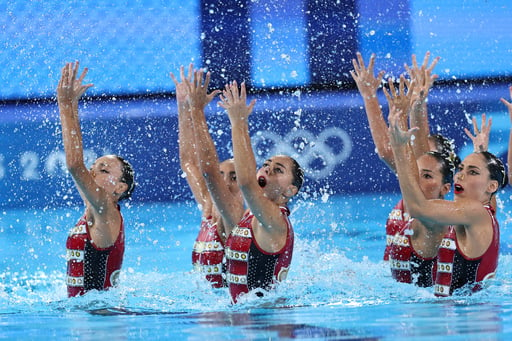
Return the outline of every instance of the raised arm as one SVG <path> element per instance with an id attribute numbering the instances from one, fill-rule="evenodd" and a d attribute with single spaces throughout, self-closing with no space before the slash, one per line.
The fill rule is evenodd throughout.
<path id="1" fill-rule="evenodd" d="M 187 76 L 185 76 L 184 66 L 180 67 L 180 81 L 171 73 L 170 75 L 176 86 L 176 97 L 178 108 L 178 123 L 179 133 L 178 131 L 180 164 L 182 170 L 186 175 L 186 179 L 195 199 L 202 211 L 205 218 L 212 214 L 212 202 L 204 179 L 201 174 L 197 149 L 197 143 L 191 115 L 191 110 L 188 98 L 188 87 L 185 81 L 190 81 L 193 75 L 193 65 L 190 63 Z"/>
<path id="2" fill-rule="evenodd" d="M 249 134 L 249 129 L 248 118 L 255 104 L 255 100 L 252 100 L 247 106 L 247 103 L 245 83 L 242 83 L 239 92 L 237 83 L 233 82 L 231 85 L 227 85 L 221 96 L 220 106 L 226 109 L 232 126 L 232 138 L 235 163 L 235 167 L 237 175 L 237 181 L 249 208 L 259 222 L 259 226 L 263 228 L 266 235 L 270 237 L 269 239 L 280 238 L 287 233 L 287 226 L 280 209 L 278 205 L 268 198 L 263 189 L 260 187 L 256 178 L 256 162 L 253 151 Z M 262 240 L 257 241 L 266 251 L 276 251 L 262 245 L 262 243 L 267 242 L 267 237 Z"/>
<path id="3" fill-rule="evenodd" d="M 246 97 L 245 82 L 242 83 L 239 90 L 235 80 L 233 83 L 226 86 L 221 96 L 221 101 L 219 105 L 226 110 L 231 124 L 234 156 L 237 173 L 237 180 L 241 189 L 260 187 L 256 184 L 256 162 L 252 148 L 249 133 L 249 128 L 248 119 L 254 107 L 255 103 L 254 98 L 247 106 L 246 101 Z"/>
<path id="4" fill-rule="evenodd" d="M 392 151 L 389 144 L 389 140 L 387 132 L 387 125 L 380 105 L 377 96 L 377 89 L 381 86 L 381 82 L 385 72 L 381 70 L 375 78 L 374 74 L 375 54 L 371 55 L 367 68 L 360 52 L 356 54 L 357 59 L 352 60 L 354 70 L 349 72 L 356 83 L 358 89 L 363 99 L 365 110 L 369 124 L 371 134 L 378 154 L 381 160 L 395 173 L 395 166 Z"/>
<path id="5" fill-rule="evenodd" d="M 196 142 L 197 157 L 202 175 L 205 176 L 208 183 L 208 178 L 220 178 L 219 167 L 219 162 L 215 146 L 208 129 L 205 116 L 204 109 L 220 91 L 217 90 L 208 95 L 208 86 L 210 79 L 210 73 L 208 72 L 205 77 L 203 70 L 199 70 L 194 72 L 193 80 L 186 79 L 185 82 L 189 96 L 189 100 L 192 124 L 193 124 L 194 138 Z"/>
<path id="6" fill-rule="evenodd" d="M 68 63 L 63 67 L 57 90 L 57 97 L 62 128 L 62 135 L 66 158 L 66 164 L 68 170 L 72 176 L 81 195 L 85 202 L 90 204 L 100 214 L 104 213 L 104 209 L 109 206 L 105 203 L 109 200 L 108 194 L 101 187 L 97 185 L 84 163 L 82 135 L 78 110 L 78 104 L 79 98 L 94 84 L 82 84 L 85 77 L 89 69 L 85 68 L 78 79 L 79 62 L 75 63 Z"/>
<path id="7" fill-rule="evenodd" d="M 510 131 L 508 149 L 507 159 L 507 163 L 508 175 L 509 179 L 512 179 L 512 169 L 511 171 L 512 163 L 512 128 Z M 507 101 L 503 98 L 500 98 L 501 102 L 506 105 L 507 109 L 508 109 L 509 115 L 512 124 L 512 102 Z M 509 86 L 510 97 L 512 100 L 512 85 L 510 88 Z"/>
<path id="8" fill-rule="evenodd" d="M 481 126 L 479 130 L 478 124 L 475 117 L 472 117 L 473 130 L 474 136 L 468 128 L 463 128 L 466 134 L 472 141 L 474 149 L 474 152 L 488 151 L 489 140 L 490 138 L 490 133 L 492 125 L 492 117 L 487 121 L 485 112 L 483 115 L 482 113 Z M 492 196 L 490 201 L 490 205 L 496 210 L 497 206 L 496 196 Z"/>
<path id="9" fill-rule="evenodd" d="M 210 80 L 210 73 L 208 72 L 205 77 L 203 70 L 199 70 L 194 73 L 194 77 L 193 81 L 185 80 L 188 87 L 192 121 L 193 121 L 195 138 L 197 144 L 196 148 L 198 155 L 200 168 L 212 199 L 222 217 L 224 224 L 224 231 L 226 235 L 230 234 L 232 228 L 238 223 L 242 216 L 243 212 L 243 202 L 229 190 L 228 185 L 221 174 L 220 169 L 220 164 L 214 142 L 209 132 L 204 111 L 205 106 L 221 91 L 216 90 L 208 95 L 208 87 Z"/>
<path id="10" fill-rule="evenodd" d="M 449 225 L 458 225 L 473 226 L 482 220 L 482 217 L 487 217 L 482 204 L 475 200 L 462 200 L 454 201 L 435 199 L 426 199 L 419 185 L 417 176 L 418 172 L 414 156 L 409 144 L 412 135 L 418 128 L 413 128 L 407 131 L 401 129 L 398 122 L 402 113 L 392 112 L 389 119 L 389 132 L 391 144 L 397 164 L 397 171 L 401 192 L 411 217 L 416 218 L 425 223 Z"/>
<path id="11" fill-rule="evenodd" d="M 433 60 L 430 66 L 428 65 L 430 57 L 430 52 L 427 52 L 424 57 L 423 64 L 418 66 L 415 55 L 412 55 L 412 67 L 405 65 L 406 70 L 410 77 L 411 82 L 415 84 L 414 96 L 412 105 L 412 109 L 409 114 L 409 123 L 411 127 L 418 127 L 418 130 L 415 134 L 415 142 L 412 146 L 414 153 L 417 158 L 430 150 L 428 141 L 428 137 L 430 133 L 428 118 L 428 112 L 427 105 L 429 92 L 434 82 L 439 76 L 433 73 L 433 70 L 437 64 L 440 58 L 438 57 Z"/>

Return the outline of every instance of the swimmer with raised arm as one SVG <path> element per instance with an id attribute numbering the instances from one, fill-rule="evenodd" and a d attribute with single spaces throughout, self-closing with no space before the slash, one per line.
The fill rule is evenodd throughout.
<path id="1" fill-rule="evenodd" d="M 433 286 L 433 269 L 436 259 L 438 248 L 447 229 L 446 225 L 433 222 L 423 222 L 417 219 L 411 218 L 406 223 L 395 235 L 391 242 L 389 253 L 389 261 L 392 277 L 399 282 L 410 283 L 423 287 Z M 453 178 L 453 173 L 455 166 L 451 160 L 450 155 L 440 153 L 436 151 L 430 151 L 417 158 L 418 184 L 427 199 L 443 199 L 450 191 Z M 385 91 L 391 112 L 400 111 L 408 111 L 415 91 L 420 91 L 421 85 L 415 84 L 416 88 L 408 88 L 405 92 L 405 79 L 401 76 L 399 92 L 396 92 L 392 83 L 388 84 L 391 92 Z M 403 124 L 403 117 L 399 117 L 399 124 Z"/>
<path id="2" fill-rule="evenodd" d="M 201 227 L 193 247 L 192 262 L 195 269 L 205 274 L 206 279 L 210 282 L 215 289 L 226 286 L 223 261 L 225 240 L 233 227 L 243 214 L 243 199 L 236 180 L 234 161 L 230 160 L 219 162 L 215 146 L 208 130 L 204 109 L 219 92 L 218 90 L 208 94 L 208 86 L 211 74 L 206 73 L 206 80 L 203 76 L 203 71 L 193 71 L 193 65 L 190 63 L 187 76 L 185 76 L 184 67 L 180 67 L 180 82 L 171 72 L 171 76 L 176 86 L 176 93 L 178 108 L 180 161 L 182 169 L 187 174 L 187 181 L 196 201 L 202 210 L 202 216 Z"/>
<path id="3" fill-rule="evenodd" d="M 449 226 L 439 248 L 436 264 L 435 287 L 435 294 L 439 296 L 449 296 L 457 289 L 466 288 L 470 291 L 480 290 L 485 280 L 494 277 L 498 265 L 499 249 L 499 225 L 493 209 L 490 204 L 492 198 L 500 188 L 506 186 L 508 179 L 503 163 L 499 159 L 489 152 L 472 153 L 462 161 L 454 178 L 454 200 L 428 199 L 419 187 L 417 176 L 418 172 L 414 163 L 410 143 L 411 137 L 416 129 L 404 130 L 399 125 L 400 112 L 395 111 L 390 114 L 390 125 L 389 130 L 390 140 L 396 162 L 401 192 L 412 217 L 426 223 L 432 223 Z"/>
<path id="4" fill-rule="evenodd" d="M 253 99 L 247 106 L 246 83 L 242 83 L 239 90 L 237 82 L 227 85 L 221 96 L 220 106 L 226 109 L 231 123 L 234 158 L 238 184 L 248 207 L 243 217 L 230 234 L 226 243 L 227 273 L 228 285 L 233 302 L 237 302 L 241 296 L 253 290 L 259 296 L 271 289 L 276 283 L 285 279 L 291 263 L 294 241 L 294 233 L 289 218 L 290 211 L 287 206 L 289 202 L 299 191 L 303 183 L 304 172 L 295 159 L 285 155 L 277 155 L 269 158 L 258 171 L 249 133 L 249 117 L 255 104 Z"/>
<path id="5" fill-rule="evenodd" d="M 442 135 L 429 135 L 429 129 L 427 107 L 427 100 L 430 89 L 438 76 L 432 73 L 440 57 L 435 58 L 429 66 L 430 53 L 427 52 L 420 67 L 417 62 L 414 54 L 412 58 L 412 66 L 404 65 L 410 77 L 409 83 L 402 79 L 398 91 L 394 91 L 392 83 L 388 82 L 393 89 L 393 101 L 394 106 L 405 106 L 400 121 L 402 127 L 406 128 L 409 121 L 410 126 L 419 126 L 414 145 L 414 155 L 419 158 L 429 151 L 437 151 L 445 155 L 450 155 L 455 163 L 457 160 L 452 143 Z M 361 54 L 357 52 L 357 59 L 352 60 L 354 68 L 351 74 L 364 101 L 364 105 L 369 124 L 371 134 L 376 147 L 377 153 L 381 160 L 396 174 L 396 169 L 394 157 L 390 145 L 387 131 L 388 127 L 383 115 L 377 96 L 377 90 L 380 88 L 384 71 L 380 71 L 376 78 L 374 74 L 375 54 L 371 56 L 367 68 Z M 399 200 L 390 213 L 386 221 L 386 246 L 384 252 L 383 259 L 388 261 L 393 239 L 398 232 L 403 230 L 410 218 L 403 200 Z M 404 90 L 407 83 L 415 85 L 411 92 L 404 96 Z M 389 106 L 390 96 L 387 96 Z"/>
<path id="6" fill-rule="evenodd" d="M 67 167 L 85 204 L 85 213 L 71 231 L 66 242 L 67 254 L 67 281 L 68 297 L 82 295 L 90 290 L 104 290 L 116 285 L 122 265 L 125 245 L 124 240 L 124 221 L 120 210 L 119 201 L 129 198 L 133 193 L 135 185 L 133 168 L 128 162 L 119 156 L 113 155 L 106 155 L 98 158 L 89 170 L 84 164 L 82 137 L 78 111 L 78 100 L 93 84 L 82 84 L 88 70 L 86 67 L 78 78 L 79 63 L 67 63 L 63 68 L 61 76 L 57 89 L 57 97 L 62 128 L 62 137 L 65 150 Z"/>

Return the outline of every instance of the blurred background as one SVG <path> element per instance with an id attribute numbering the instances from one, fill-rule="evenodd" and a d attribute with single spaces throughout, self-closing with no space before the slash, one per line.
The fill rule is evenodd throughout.
<path id="1" fill-rule="evenodd" d="M 374 1 L 281 0 L 125 1 L 5 1 L 0 3 L 0 196 L 0 207 L 28 207 L 39 208 L 77 205 L 79 197 L 65 168 L 55 93 L 61 69 L 65 62 L 76 61 L 90 69 L 85 82 L 95 83 L 82 100 L 80 110 L 87 163 L 106 153 L 116 153 L 130 160 L 136 170 L 138 186 L 132 202 L 184 201 L 192 197 L 179 166 L 177 136 L 177 111 L 170 72 L 178 73 L 180 65 L 194 64 L 212 71 L 212 89 L 221 88 L 228 80 L 246 81 L 251 97 L 258 100 L 251 119 L 251 134 L 259 165 L 267 156 L 283 152 L 293 156 L 308 170 L 303 198 L 371 192 L 398 192 L 396 177 L 378 160 L 370 134 L 362 100 L 349 73 L 357 50 L 367 62 L 372 52 L 376 54 L 376 71 L 386 70 L 386 77 L 398 77 L 415 53 L 420 63 L 427 51 L 442 58 L 434 71 L 440 76 L 430 93 L 429 106 L 431 130 L 453 139 L 461 158 L 473 149 L 463 131 L 473 117 L 485 113 L 494 119 L 489 150 L 506 160 L 510 119 L 499 97 L 509 98 L 509 87 L 512 81 L 512 4 L 504 1 L 422 0 Z M 226 115 L 213 101 L 207 109 L 208 120 L 222 160 L 231 156 L 230 129 Z M 386 102 L 382 96 L 383 113 L 387 116 Z"/>

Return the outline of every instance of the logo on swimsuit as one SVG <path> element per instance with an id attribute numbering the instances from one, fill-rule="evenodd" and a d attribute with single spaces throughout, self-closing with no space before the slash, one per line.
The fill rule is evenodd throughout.
<path id="1" fill-rule="evenodd" d="M 110 278 L 110 282 L 112 286 L 117 286 L 118 282 L 119 284 L 120 270 L 116 270 L 111 274 Z"/>
<path id="2" fill-rule="evenodd" d="M 332 172 L 336 166 L 346 160 L 350 155 L 352 151 L 352 140 L 348 134 L 343 129 L 336 127 L 331 127 L 324 130 L 317 136 L 305 129 L 300 129 L 292 131 L 283 137 L 271 131 L 258 131 L 252 138 L 257 164 L 262 164 L 268 155 L 284 154 L 295 158 L 304 169 L 309 177 L 318 180 L 328 177 Z"/>

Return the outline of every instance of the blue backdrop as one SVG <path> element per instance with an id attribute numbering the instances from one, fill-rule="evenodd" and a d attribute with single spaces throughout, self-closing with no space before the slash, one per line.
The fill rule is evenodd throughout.
<path id="1" fill-rule="evenodd" d="M 469 153 L 462 127 L 469 126 L 469 117 L 486 112 L 494 117 L 491 151 L 505 157 L 510 123 L 499 98 L 507 97 L 512 67 L 512 45 L 507 24 L 512 16 L 512 5 L 497 0 L 481 1 L 428 1 L 402 0 L 389 3 L 361 0 L 332 1 L 322 0 L 211 0 L 187 1 L 135 0 L 127 4 L 98 1 L 93 5 L 79 1 L 7 1 L 1 2 L 0 59 L 0 182 L 0 206 L 27 206 L 75 205 L 79 198 L 65 170 L 56 103 L 53 98 L 61 68 L 66 61 L 78 60 L 91 69 L 86 81 L 96 85 L 87 92 L 93 97 L 81 106 L 87 161 L 105 153 L 118 153 L 129 159 L 135 167 L 139 186 L 133 199 L 141 201 L 190 199 L 190 193 L 179 167 L 177 148 L 177 118 L 170 72 L 177 72 L 180 65 L 190 63 L 207 68 L 213 72 L 212 87 L 221 87 L 229 80 L 245 80 L 258 103 L 251 121 L 251 133 L 260 163 L 269 154 L 285 152 L 295 156 L 308 171 L 304 195 L 320 196 L 324 194 L 398 190 L 396 179 L 376 156 L 361 101 L 349 73 L 356 51 L 362 51 L 366 61 L 373 51 L 377 56 L 376 70 L 387 70 L 388 75 L 399 75 L 414 52 L 421 61 L 426 50 L 442 58 L 436 69 L 441 78 L 432 92 L 429 105 L 433 132 L 440 132 L 454 139 L 462 155 Z M 212 104 L 207 114 L 222 158 L 230 157 L 230 133 L 227 117 Z"/>
<path id="2" fill-rule="evenodd" d="M 0 66 L 0 100 L 52 97 L 64 62 L 78 60 L 90 69 L 95 86 L 89 94 L 100 96 L 169 93 L 174 87 L 168 76 L 169 72 L 178 70 L 180 65 L 189 63 L 208 68 L 216 75 L 215 85 L 220 86 L 233 79 L 244 79 L 252 86 L 267 90 L 286 87 L 313 86 L 322 88 L 337 86 L 349 87 L 354 85 L 349 72 L 356 51 L 361 51 L 367 59 L 372 52 L 378 56 L 378 68 L 394 75 L 401 73 L 405 62 L 410 63 L 412 52 L 421 59 L 426 51 L 442 58 L 436 71 L 445 80 L 512 77 L 512 42 L 509 23 L 512 16 L 512 3 L 500 0 L 475 1 L 471 0 L 408 0 L 386 1 L 362 0 L 201 0 L 187 1 L 137 0 L 126 2 L 96 1 L 92 3 L 79 0 L 59 1 L 55 0 L 35 1 L 3 0 L 0 4 Z"/>
<path id="3" fill-rule="evenodd" d="M 394 191 L 398 189 L 395 177 L 377 157 L 359 94 L 355 92 L 316 92 L 302 93 L 297 91 L 278 95 L 251 95 L 258 99 L 255 111 L 251 117 L 251 135 L 259 166 L 270 155 L 283 152 L 293 156 L 308 170 L 303 196 L 321 196 L 325 194 L 349 194 L 355 192 Z M 190 199 L 191 194 L 179 166 L 176 106 L 173 99 L 153 99 L 86 102 L 81 108 L 86 159 L 89 165 L 97 156 L 107 153 L 120 154 L 132 162 L 136 170 L 138 186 L 133 201 L 172 201 Z M 26 206 L 41 207 L 57 205 L 74 205 L 79 201 L 79 197 L 66 170 L 56 103 L 42 103 L 37 105 L 24 104 L 0 106 L 0 132 L 2 139 L 0 158 L 0 206 Z M 462 130 L 463 127 L 470 127 L 469 117 L 485 112 L 494 119 L 490 149 L 505 160 L 510 126 L 508 115 L 498 97 L 508 95 L 508 89 L 501 87 L 458 87 L 439 89 L 433 92 L 429 105 L 432 131 L 441 133 L 453 139 L 462 158 L 472 150 Z M 208 109 L 208 120 L 222 160 L 231 156 L 230 128 L 227 116 L 212 103 Z"/>

